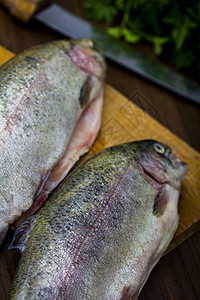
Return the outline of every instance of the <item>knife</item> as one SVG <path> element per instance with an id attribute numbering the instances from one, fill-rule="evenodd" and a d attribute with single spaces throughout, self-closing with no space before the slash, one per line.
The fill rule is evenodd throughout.
<path id="1" fill-rule="evenodd" d="M 200 104 L 200 86 L 196 83 L 188 79 L 181 74 L 172 70 L 166 66 L 152 59 L 133 47 L 119 40 L 113 38 L 104 31 L 77 17 L 60 6 L 56 4 L 51 4 L 33 15 L 36 20 L 44 24 L 54 30 L 70 38 L 84 38 L 91 39 L 99 45 L 106 57 L 141 76 L 185 98 L 193 102 Z M 5 5 L 10 9 L 11 13 L 25 21 L 28 21 L 38 6 L 45 1 L 37 0 L 21 0 L 21 3 L 24 3 L 30 6 L 19 6 L 17 11 L 16 6 L 10 4 L 11 1 L 16 4 L 17 0 L 0 0 Z"/>

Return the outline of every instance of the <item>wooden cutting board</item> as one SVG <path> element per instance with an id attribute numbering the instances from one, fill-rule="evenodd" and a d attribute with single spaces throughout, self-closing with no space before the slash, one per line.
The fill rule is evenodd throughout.
<path id="1" fill-rule="evenodd" d="M 180 159 L 188 164 L 188 170 L 187 175 L 182 184 L 181 193 L 182 196 L 179 202 L 179 212 L 180 220 L 178 229 L 167 251 L 171 250 L 198 230 L 200 229 L 200 154 L 146 113 L 131 102 L 121 94 L 110 86 L 105 84 L 104 106 L 101 130 L 93 146 L 87 155 L 83 156 L 80 162 L 82 162 L 92 155 L 107 147 L 121 143 L 126 142 L 143 139 L 155 139 L 169 145 Z M 10 59 L 14 54 L 0 46 L 0 65 Z"/>

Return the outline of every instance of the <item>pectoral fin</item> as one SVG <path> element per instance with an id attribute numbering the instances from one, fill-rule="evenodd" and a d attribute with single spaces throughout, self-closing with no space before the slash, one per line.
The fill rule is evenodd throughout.
<path id="1" fill-rule="evenodd" d="M 164 212 L 169 200 L 169 196 L 167 191 L 165 187 L 165 185 L 157 194 L 154 200 L 153 214 L 157 216 L 157 217 L 161 216 Z"/>
<path id="2" fill-rule="evenodd" d="M 135 288 L 131 285 L 127 285 L 126 287 L 125 285 L 122 291 L 122 294 L 120 300 L 132 300 L 137 299 L 137 297 L 138 293 L 135 294 Z"/>
<path id="3" fill-rule="evenodd" d="M 35 215 L 31 215 L 33 216 L 30 216 L 23 222 L 21 224 L 17 229 L 13 237 L 13 238 L 12 242 L 8 248 L 8 250 L 17 249 L 19 249 L 21 253 L 25 250 L 30 234 L 31 229 L 35 222 L 36 222 L 37 216 Z"/>

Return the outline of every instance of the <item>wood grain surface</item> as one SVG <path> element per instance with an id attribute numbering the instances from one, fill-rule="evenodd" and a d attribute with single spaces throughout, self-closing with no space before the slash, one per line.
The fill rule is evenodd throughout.
<path id="1" fill-rule="evenodd" d="M 199 183 L 200 165 L 198 152 L 193 149 L 200 151 L 199 131 L 200 127 L 200 110 L 198 106 L 187 102 L 183 99 L 145 80 L 109 61 L 108 66 L 105 91 L 104 117 L 99 137 L 90 153 L 91 154 L 102 149 L 106 145 L 114 144 L 120 142 L 143 138 L 156 138 L 171 145 L 178 156 L 189 164 L 189 170 L 182 188 L 183 197 L 179 204 L 180 216 L 185 211 L 185 221 L 179 227 L 176 235 L 180 237 L 182 233 L 196 231 L 199 225 L 198 221 L 199 215 Z M 200 231 L 162 258 L 155 268 L 142 291 L 138 299 L 200 299 L 200 287 L 199 283 L 200 269 Z M 0 6 L 0 44 L 14 52 L 17 53 L 30 46 L 63 37 L 58 34 L 38 24 L 33 21 L 26 25 L 9 17 L 8 12 Z M 0 299 L 9 299 L 10 288 L 19 256 L 19 252 L 6 252 L 12 237 L 10 232 L 2 247 L 0 255 Z M 64 7 L 83 17 L 83 8 L 82 1 L 56 1 Z M 192 224 L 196 224 L 193 228 L 185 229 L 192 220 L 188 216 L 194 216 Z M 109 105 L 113 108 L 111 115 Z M 181 242 L 175 239 L 175 243 Z M 182 235 L 181 240 L 186 237 Z M 117 92 L 115 88 L 122 93 Z M 154 119 L 150 118 L 150 114 Z"/>
<path id="2" fill-rule="evenodd" d="M 136 140 L 149 139 L 154 139 L 162 142 L 170 146 L 178 157 L 188 165 L 188 171 L 186 177 L 182 183 L 181 194 L 181 200 L 179 204 L 179 214 L 180 218 L 179 222 L 179 226 L 172 241 L 167 250 L 167 252 L 175 247 L 195 232 L 200 229 L 200 198 L 198 197 L 200 194 L 200 174 L 199 170 L 200 162 L 200 154 L 162 125 L 143 110 L 129 100 L 109 85 L 105 83 L 104 92 L 104 104 L 101 129 L 94 144 L 88 154 L 84 155 L 77 164 L 78 165 L 87 159 L 91 156 L 108 147 L 119 144 Z M 0 45 L 0 65 L 4 63 L 15 55 L 14 54 Z"/>

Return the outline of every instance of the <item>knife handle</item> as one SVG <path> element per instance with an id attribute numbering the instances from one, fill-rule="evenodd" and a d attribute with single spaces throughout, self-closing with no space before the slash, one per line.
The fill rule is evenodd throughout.
<path id="1" fill-rule="evenodd" d="M 28 22 L 31 18 L 35 12 L 44 7 L 45 4 L 49 3 L 49 1 L 43 0 L 0 0 L 1 3 L 8 8 L 11 14 L 12 15 L 17 18 L 25 22 Z"/>

